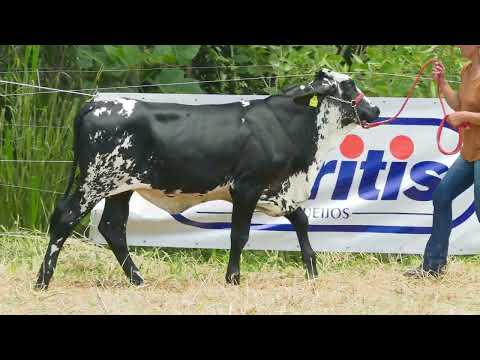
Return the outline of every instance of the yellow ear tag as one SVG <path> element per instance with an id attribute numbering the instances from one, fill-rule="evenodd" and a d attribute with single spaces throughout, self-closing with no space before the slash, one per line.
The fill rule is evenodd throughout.
<path id="1" fill-rule="evenodd" d="M 313 107 L 317 107 L 318 105 L 318 100 L 317 96 L 313 96 L 310 101 L 309 104 L 309 106 Z"/>

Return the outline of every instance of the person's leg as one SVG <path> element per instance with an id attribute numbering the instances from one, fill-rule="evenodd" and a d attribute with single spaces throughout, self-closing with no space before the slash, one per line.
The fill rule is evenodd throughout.
<path id="1" fill-rule="evenodd" d="M 448 249 L 452 223 L 452 201 L 472 185 L 474 178 L 474 163 L 465 161 L 460 155 L 433 193 L 433 201 L 434 211 L 433 218 L 432 233 L 427 243 L 424 254 L 423 270 L 429 272 L 436 274 L 440 273 L 444 268 L 447 262 Z"/>
<path id="2" fill-rule="evenodd" d="M 474 200 L 477 219 L 478 219 L 480 223 L 480 160 L 478 160 L 474 162 Z"/>

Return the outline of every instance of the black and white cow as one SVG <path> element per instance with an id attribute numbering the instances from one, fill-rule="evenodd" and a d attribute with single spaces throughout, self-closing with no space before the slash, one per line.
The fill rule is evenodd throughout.
<path id="1" fill-rule="evenodd" d="M 134 191 L 155 205 L 173 214 L 181 212 L 197 204 L 213 200 L 227 200 L 233 203 L 230 257 L 226 277 L 227 283 L 240 284 L 240 254 L 248 240 L 251 218 L 255 209 L 272 216 L 285 216 L 295 228 L 309 278 L 317 275 L 315 256 L 308 239 L 308 218 L 299 206 L 307 199 L 324 155 L 341 141 L 344 135 L 362 122 L 371 122 L 379 116 L 379 109 L 363 97 L 353 81 L 344 75 L 323 69 L 311 83 L 288 89 L 283 95 L 271 96 L 266 99 L 218 105 L 186 105 L 167 103 L 152 103 L 123 98 L 112 101 L 92 101 L 81 110 L 74 123 L 74 156 L 73 167 L 66 193 L 53 212 L 50 225 L 50 241 L 38 277 L 36 288 L 46 289 L 52 277 L 61 248 L 75 226 L 100 200 L 105 199 L 105 206 L 99 228 L 132 284 L 141 285 L 144 281 L 129 254 L 126 239 L 126 226 L 129 213 L 129 199 Z M 77 177 L 74 191 L 69 193 Z M 80 176 L 74 176 L 78 167 Z"/>

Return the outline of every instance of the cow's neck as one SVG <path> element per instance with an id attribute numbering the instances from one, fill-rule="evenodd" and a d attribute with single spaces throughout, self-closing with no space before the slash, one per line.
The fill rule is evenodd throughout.
<path id="1" fill-rule="evenodd" d="M 353 123 L 344 127 L 340 127 L 341 123 L 342 113 L 341 104 L 336 103 L 329 101 L 323 101 L 320 106 L 317 118 L 318 141 L 317 146 L 317 150 L 315 156 L 314 164 L 310 167 L 309 172 L 315 173 L 319 168 L 325 159 L 326 154 L 339 146 L 341 142 L 347 134 L 357 127 L 357 123 Z"/>
<path id="2" fill-rule="evenodd" d="M 307 172 L 301 172 L 293 174 L 284 184 L 286 189 L 282 195 L 282 198 L 295 204 L 301 203 L 309 198 L 311 191 L 313 185 L 324 161 L 327 153 L 339 145 L 347 133 L 353 130 L 357 126 L 354 124 L 343 128 L 339 128 L 341 113 L 338 105 L 323 101 L 317 117 L 317 127 L 318 135 L 316 151 L 312 162 L 309 166 Z"/>
<path id="3" fill-rule="evenodd" d="M 341 127 L 342 112 L 345 112 L 344 105 L 335 101 L 324 100 L 320 106 L 317 118 L 317 126 L 319 137 L 319 144 L 320 156 L 323 156 L 325 151 L 329 151 L 338 146 L 345 136 L 347 134 L 356 128 L 357 124 L 353 122 L 347 126 Z"/>

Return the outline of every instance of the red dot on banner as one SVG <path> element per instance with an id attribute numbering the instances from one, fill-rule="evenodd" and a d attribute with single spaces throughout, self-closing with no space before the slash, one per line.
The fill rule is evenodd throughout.
<path id="1" fill-rule="evenodd" d="M 352 159 L 356 158 L 362 154 L 364 149 L 364 143 L 363 141 L 359 136 L 355 135 L 347 135 L 343 141 L 340 146 L 340 151 L 342 155 L 348 158 Z"/>
<path id="2" fill-rule="evenodd" d="M 392 155 L 396 158 L 400 160 L 404 160 L 409 158 L 412 154 L 414 150 L 414 143 L 409 137 L 402 135 L 394 137 L 390 143 L 390 151 Z"/>

